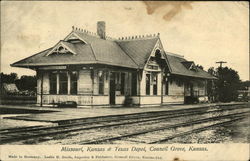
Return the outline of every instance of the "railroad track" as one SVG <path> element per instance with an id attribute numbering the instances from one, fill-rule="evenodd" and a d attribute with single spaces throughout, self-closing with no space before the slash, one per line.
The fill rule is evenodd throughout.
<path id="1" fill-rule="evenodd" d="M 76 131 L 88 130 L 92 129 L 101 128 L 106 128 L 115 126 L 119 127 L 124 125 L 135 124 L 153 121 L 163 121 L 171 118 L 184 117 L 195 115 L 199 115 L 209 113 L 216 113 L 233 110 L 248 108 L 246 107 L 241 107 L 235 106 L 237 107 L 229 107 L 217 109 L 213 107 L 186 109 L 184 110 L 166 111 L 143 113 L 125 115 L 113 116 L 101 118 L 93 119 L 95 118 L 83 120 L 85 122 L 78 122 L 71 124 L 62 125 L 50 127 L 39 127 L 31 128 L 33 127 L 21 129 L 20 128 L 16 129 L 9 129 L 1 130 L 0 133 L 1 137 L 0 138 L 0 143 L 2 144 L 17 141 L 38 137 L 49 136 L 59 134 L 68 133 Z"/>
<path id="2" fill-rule="evenodd" d="M 165 142 L 172 139 L 190 134 L 199 132 L 207 130 L 214 127 L 221 126 L 226 124 L 230 124 L 236 121 L 238 121 L 243 119 L 248 116 L 244 114 L 250 113 L 250 112 L 243 112 L 241 113 L 233 114 L 216 117 L 214 117 L 198 120 L 182 123 L 168 126 L 164 127 L 156 128 L 151 129 L 137 132 L 119 136 L 102 139 L 88 142 L 80 142 L 80 144 L 96 144 L 111 143 L 114 141 L 136 136 L 143 135 L 147 133 L 155 132 L 159 131 L 166 130 L 183 127 L 188 126 L 192 126 L 196 124 L 200 124 L 209 122 L 210 121 L 214 121 L 227 118 L 235 118 L 228 121 L 224 121 L 219 123 L 216 123 L 211 125 L 198 128 L 179 133 L 169 136 L 162 138 L 156 141 L 148 142 L 146 143 L 151 144 L 160 143 Z M 138 139 L 136 142 L 140 142 Z M 146 142 L 142 142 L 140 143 L 144 143 Z"/>

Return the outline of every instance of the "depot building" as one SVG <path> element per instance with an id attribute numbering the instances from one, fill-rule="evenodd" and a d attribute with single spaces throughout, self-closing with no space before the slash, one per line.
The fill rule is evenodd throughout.
<path id="1" fill-rule="evenodd" d="M 183 104 L 187 98 L 193 97 L 207 99 L 207 82 L 216 78 L 203 70 L 197 67 L 193 61 L 188 61 L 182 56 L 170 53 L 165 51 L 161 42 L 160 34 L 123 37 L 117 39 L 111 38 L 106 36 L 105 27 L 105 22 L 101 21 L 97 23 L 97 33 L 93 33 L 79 28 L 73 27 L 71 32 L 62 40 L 50 48 L 14 63 L 10 66 L 29 68 L 37 71 L 37 103 L 43 105 L 52 105 L 58 103 L 69 101 L 75 101 L 78 106 L 105 105 L 120 105 L 128 103 L 135 105 L 176 104 Z"/>

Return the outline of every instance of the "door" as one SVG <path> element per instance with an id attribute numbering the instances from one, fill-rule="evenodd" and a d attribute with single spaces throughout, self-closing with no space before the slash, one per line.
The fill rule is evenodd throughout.
<path id="1" fill-rule="evenodd" d="M 193 85 L 194 84 L 190 83 L 190 93 L 191 97 L 194 97 L 194 94 Z"/>
<path id="2" fill-rule="evenodd" d="M 115 93 L 116 89 L 115 78 L 115 73 L 113 72 L 111 72 L 110 77 L 110 85 L 109 83 L 110 87 L 110 91 L 109 89 L 110 93 L 109 94 L 110 96 L 110 103 L 111 105 L 115 105 Z"/>

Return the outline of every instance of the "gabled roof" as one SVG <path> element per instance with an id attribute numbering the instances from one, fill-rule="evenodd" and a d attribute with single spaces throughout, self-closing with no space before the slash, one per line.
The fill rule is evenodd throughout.
<path id="1" fill-rule="evenodd" d="M 86 63 L 84 64 L 92 63 L 96 63 L 96 61 L 92 52 L 91 46 L 89 44 L 85 44 L 83 45 L 79 43 L 80 44 L 71 44 L 70 48 L 76 52 L 78 54 L 74 55 L 64 55 L 66 54 L 51 55 L 45 56 L 53 49 L 51 48 L 47 49 L 39 53 L 32 56 L 19 61 L 12 64 L 12 66 L 21 67 L 27 67 L 34 66 L 34 67 L 38 66 L 55 65 L 75 64 Z"/>
<path id="2" fill-rule="evenodd" d="M 177 56 L 170 54 L 172 53 L 165 52 L 167 57 L 168 62 L 170 67 L 170 73 L 172 74 L 186 76 L 194 77 L 199 78 L 213 79 L 217 79 L 217 78 L 211 75 L 205 71 L 199 68 L 196 69 L 198 70 L 191 70 L 184 65 L 183 62 L 189 62 L 186 64 L 190 64 L 192 62 L 188 61 L 182 57 Z"/>
<path id="3" fill-rule="evenodd" d="M 146 62 L 159 38 L 157 37 L 158 38 L 152 37 L 154 38 L 141 39 L 137 40 L 119 41 L 117 41 L 117 43 L 136 63 L 139 67 L 139 68 L 143 68 Z"/>
<path id="4" fill-rule="evenodd" d="M 138 66 L 120 47 L 115 41 L 109 40 L 104 40 L 99 38 L 95 36 L 89 35 L 85 33 L 75 32 L 76 34 L 87 42 L 87 44 L 83 43 L 71 43 L 64 41 L 59 41 L 61 42 L 77 54 L 73 55 L 46 55 L 53 49 L 51 48 L 17 62 L 13 63 L 12 66 L 21 67 L 39 66 L 54 65 L 59 65 L 82 64 L 92 64 L 90 63 L 101 64 L 119 66 L 131 68 L 138 68 Z"/>
<path id="5" fill-rule="evenodd" d="M 62 65 L 85 64 L 102 64 L 109 65 L 118 66 L 136 69 L 143 69 L 154 48 L 158 42 L 160 42 L 159 36 L 141 38 L 137 39 L 116 40 L 112 39 L 102 39 L 95 35 L 92 35 L 88 33 L 77 30 L 73 30 L 65 39 L 60 41 L 53 47 L 45 50 L 34 55 L 14 63 L 10 66 L 21 67 L 33 67 L 53 65 Z M 176 56 L 169 53 L 165 53 L 165 55 L 168 67 L 170 69 L 170 73 L 180 75 L 194 77 L 212 79 L 216 79 L 206 72 L 198 68 L 197 70 L 190 70 L 190 68 L 195 62 L 188 61 L 181 57 Z M 66 49 L 75 54 L 49 54 L 59 45 L 63 45 Z M 67 41 L 73 34 L 73 39 L 78 38 L 82 41 L 73 42 Z"/>

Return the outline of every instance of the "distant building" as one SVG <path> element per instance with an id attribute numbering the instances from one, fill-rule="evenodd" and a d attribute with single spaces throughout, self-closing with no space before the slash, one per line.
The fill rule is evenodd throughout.
<path id="1" fill-rule="evenodd" d="M 2 86 L 2 94 L 12 94 L 20 92 L 19 91 L 16 85 L 17 84 L 11 83 L 7 84 L 9 83 L 3 83 Z"/>
<path id="2" fill-rule="evenodd" d="M 241 101 L 250 101 L 250 85 L 246 85 L 244 88 L 237 91 L 238 93 L 238 100 Z"/>
<path id="3" fill-rule="evenodd" d="M 75 101 L 79 105 L 119 105 L 128 102 L 139 105 L 160 104 L 182 104 L 188 97 L 193 97 L 207 99 L 207 81 L 215 78 L 203 70 L 195 66 L 194 62 L 188 61 L 182 56 L 165 52 L 161 42 L 159 34 L 153 35 L 144 35 L 124 37 L 117 39 L 113 39 L 106 36 L 105 27 L 105 22 L 102 21 L 97 23 L 97 34 L 78 28 L 73 27 L 72 32 L 54 46 L 29 57 L 14 63 L 10 66 L 30 68 L 37 71 L 37 103 L 48 104 L 70 101 Z"/>

